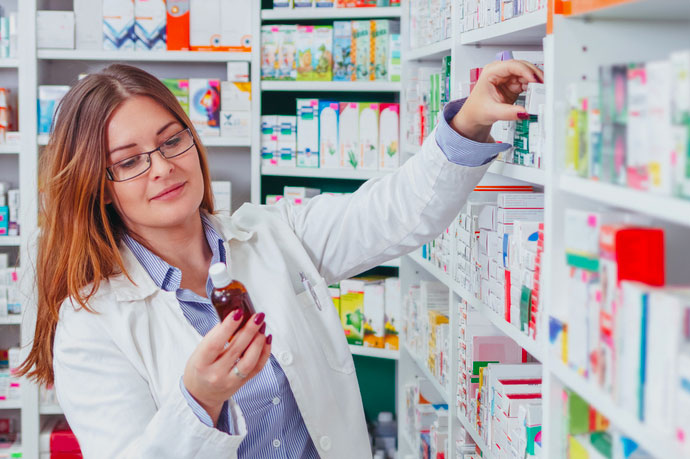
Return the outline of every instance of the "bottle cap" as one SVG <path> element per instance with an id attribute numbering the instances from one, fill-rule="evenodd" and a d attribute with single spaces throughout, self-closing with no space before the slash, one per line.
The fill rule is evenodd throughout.
<path id="1" fill-rule="evenodd" d="M 209 275 L 215 288 L 223 288 L 230 284 L 232 280 L 231 276 L 227 267 L 224 263 L 220 262 L 210 265 L 209 271 Z"/>

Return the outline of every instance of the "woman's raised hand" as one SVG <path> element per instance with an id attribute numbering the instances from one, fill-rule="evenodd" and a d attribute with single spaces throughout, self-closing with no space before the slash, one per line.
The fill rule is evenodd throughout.
<path id="1" fill-rule="evenodd" d="M 527 89 L 527 84 L 531 82 L 543 83 L 543 72 L 533 64 L 519 60 L 492 62 L 484 68 L 473 90 L 461 110 L 451 121 L 451 126 L 466 138 L 480 142 L 486 142 L 490 140 L 490 129 L 495 122 L 501 120 L 516 120 L 527 116 L 524 107 L 513 105 L 519 95 Z"/>
<path id="2" fill-rule="evenodd" d="M 264 367 L 271 353 L 272 336 L 265 336 L 264 313 L 254 314 L 241 329 L 242 311 L 238 310 L 236 314 L 230 313 L 226 318 L 207 333 L 188 360 L 183 377 L 183 383 L 186 389 L 211 417 L 216 424 L 224 403 Z"/>

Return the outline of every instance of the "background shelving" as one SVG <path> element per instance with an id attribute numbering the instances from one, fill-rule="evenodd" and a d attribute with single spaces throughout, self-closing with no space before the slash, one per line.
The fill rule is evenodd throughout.
<path id="1" fill-rule="evenodd" d="M 392 82 L 376 82 L 358 81 L 348 82 L 326 81 L 261 81 L 261 87 L 263 91 L 300 91 L 339 92 L 399 92 L 401 88 L 400 83 Z"/>
<path id="2" fill-rule="evenodd" d="M 546 9 L 526 14 L 486 27 L 461 33 L 461 45 L 498 45 L 511 47 L 524 45 L 541 46 L 542 40 L 546 33 Z"/>
<path id="3" fill-rule="evenodd" d="M 251 59 L 251 53 L 238 52 L 210 52 L 168 51 L 153 52 L 133 51 L 78 50 L 41 49 L 37 51 L 37 59 L 46 60 L 68 60 L 112 62 L 119 61 L 144 62 L 173 62 L 177 63 L 192 62 L 223 63 L 237 61 L 244 61 L 249 62 Z"/>
<path id="4" fill-rule="evenodd" d="M 393 18 L 400 17 L 402 8 L 392 7 L 372 7 L 368 8 L 301 8 L 291 9 L 287 8 L 269 9 L 265 9 L 261 11 L 261 19 L 265 21 L 292 21 L 322 19 L 358 19 Z"/>

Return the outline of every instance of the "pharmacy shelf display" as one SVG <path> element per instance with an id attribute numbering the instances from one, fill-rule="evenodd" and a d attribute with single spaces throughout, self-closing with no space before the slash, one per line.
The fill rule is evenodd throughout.
<path id="1" fill-rule="evenodd" d="M 347 19 L 362 19 L 395 18 L 400 17 L 401 12 L 401 8 L 397 7 L 371 7 L 367 8 L 298 8 L 294 9 L 286 8 L 282 8 L 268 9 L 261 11 L 261 19 L 265 21 L 293 21 L 323 19 L 332 19 L 336 20 Z"/>
<path id="2" fill-rule="evenodd" d="M 180 63 L 187 62 L 191 63 L 195 62 L 202 63 L 247 62 L 251 61 L 251 53 L 245 52 L 214 52 L 192 51 L 118 51 L 96 50 L 77 50 L 39 49 L 37 53 L 38 59 L 45 60 L 95 61 L 108 62 L 176 62 Z"/>

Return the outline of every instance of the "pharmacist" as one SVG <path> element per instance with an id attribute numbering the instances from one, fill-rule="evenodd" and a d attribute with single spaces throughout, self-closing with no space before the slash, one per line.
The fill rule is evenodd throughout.
<path id="1" fill-rule="evenodd" d="M 42 156 L 40 226 L 36 267 L 38 304 L 35 340 L 21 371 L 43 384 L 54 383 L 61 405 L 86 458 L 364 458 L 372 456 L 352 357 L 326 286 L 403 255 L 435 237 L 448 226 L 504 145 L 493 144 L 488 131 L 495 121 L 525 118 L 524 108 L 512 105 L 529 82 L 542 81 L 542 71 L 520 60 L 488 64 L 466 103 L 454 102 L 445 107 L 445 117 L 420 150 L 395 173 L 368 182 L 350 196 L 320 196 L 298 208 L 283 200 L 272 206 L 244 205 L 231 217 L 214 214 L 206 152 L 189 119 L 169 90 L 152 75 L 131 66 L 113 65 L 78 82 L 63 99 L 49 145 Z M 231 263 L 233 276 L 246 285 L 257 311 L 243 327 L 232 313 L 222 323 L 210 302 L 209 265 L 219 261 Z"/>

